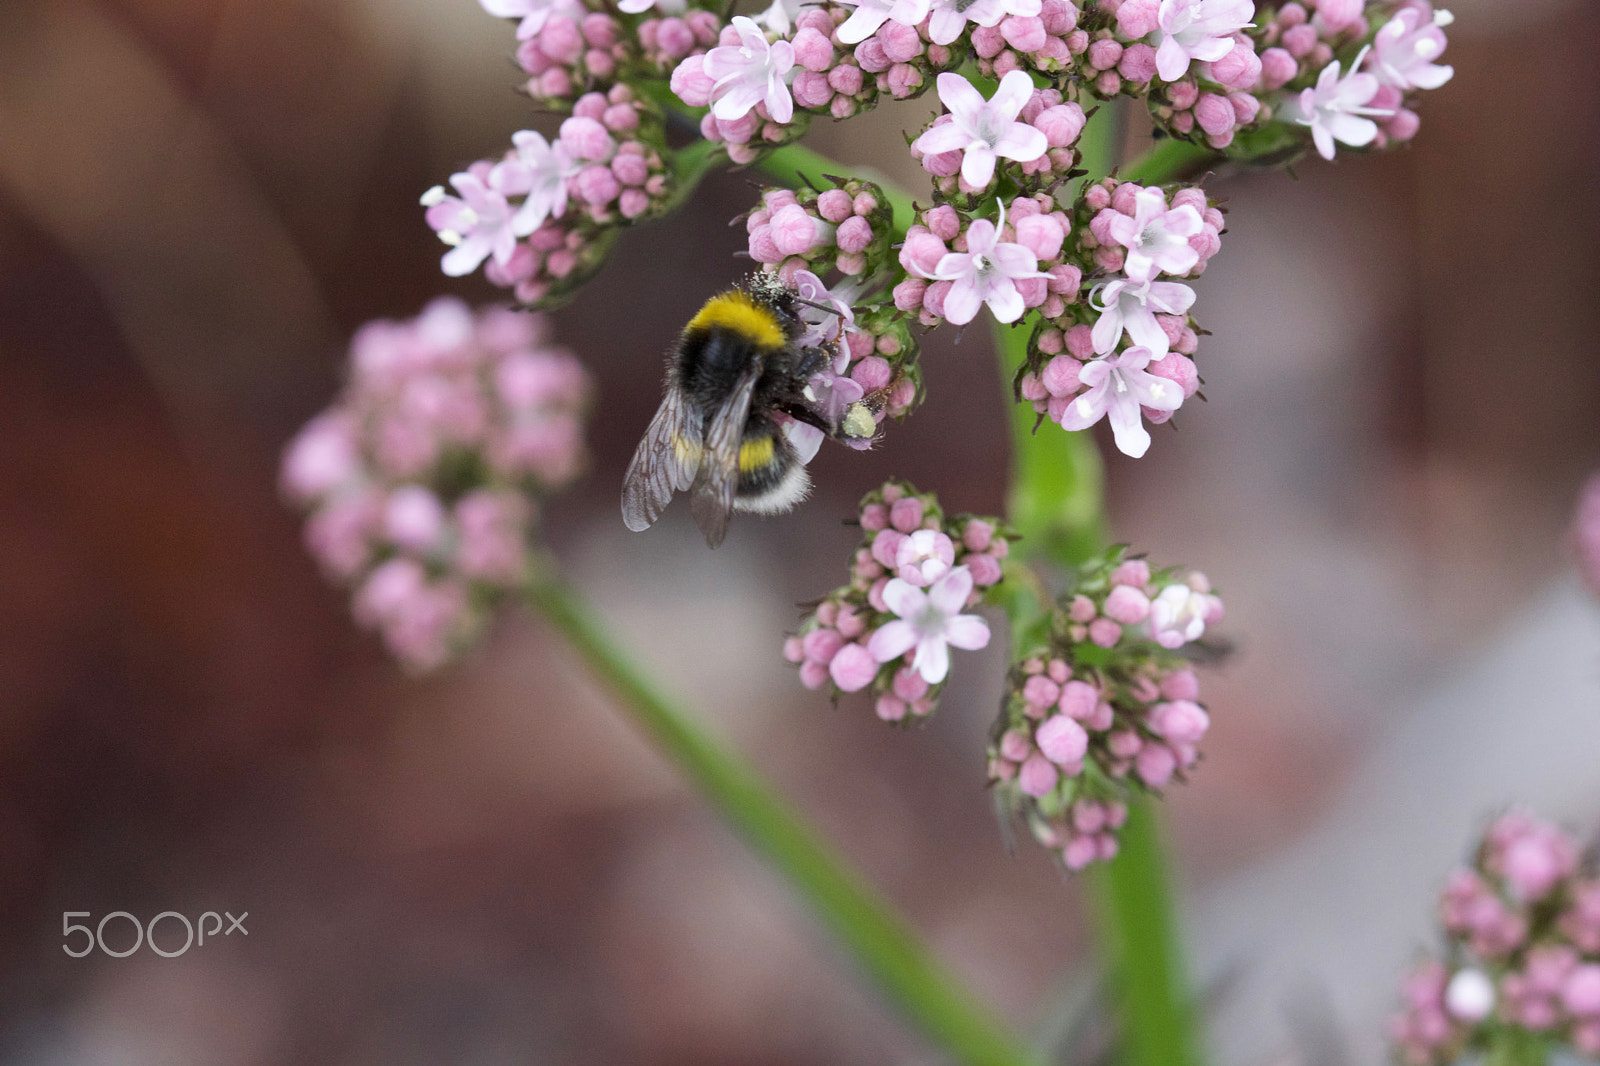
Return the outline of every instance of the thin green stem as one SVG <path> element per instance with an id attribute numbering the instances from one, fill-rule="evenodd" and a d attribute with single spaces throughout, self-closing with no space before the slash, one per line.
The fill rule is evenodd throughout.
<path id="1" fill-rule="evenodd" d="M 559 581 L 547 576 L 529 585 L 528 601 L 559 631 L 615 695 L 620 706 L 717 809 L 787 880 L 904 1015 L 957 1062 L 973 1066 L 1036 1066 L 1036 1060 L 917 939 L 886 901 L 873 890 L 752 770 L 661 693 L 617 647 L 579 598 Z"/>
<path id="2" fill-rule="evenodd" d="M 1181 934 L 1169 874 L 1166 848 L 1158 806 L 1141 798 L 1130 805 L 1129 822 L 1121 829 L 1119 854 L 1113 862 L 1090 871 L 1087 878 L 1107 977 L 1122 1008 L 1121 1049 L 1124 1066 L 1196 1066 L 1203 1061 L 1197 1013 L 1183 961 Z"/>
<path id="3" fill-rule="evenodd" d="M 1198 1066 L 1202 1062 L 1201 1039 L 1181 953 L 1181 936 L 1157 811 L 1152 803 L 1138 800 L 1132 806 L 1117 858 L 1088 876 L 1104 964 L 1118 1009 L 1122 1066 Z M 1087 432 L 1065 433 L 1049 425 L 1035 435 L 1038 417 L 1028 405 L 1017 403 L 1011 417 L 1013 452 L 1009 521 L 1025 537 L 1018 546 L 1021 560 L 1071 567 L 1104 547 L 1108 539 L 1101 458 Z M 1167 141 L 1121 172 L 1124 178 L 1152 184 L 1167 181 L 1213 157 L 1185 142 Z M 1079 145 L 1090 180 L 1107 174 L 1113 166 L 1115 115 L 1109 106 L 1093 116 Z M 1007 390 L 1026 359 L 1031 328 L 1026 324 L 994 330 Z M 1023 653 L 1039 622 L 1037 612 L 1013 614 L 1014 639 Z"/>

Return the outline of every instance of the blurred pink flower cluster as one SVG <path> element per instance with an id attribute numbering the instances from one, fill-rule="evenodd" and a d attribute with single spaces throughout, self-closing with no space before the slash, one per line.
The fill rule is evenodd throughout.
<path id="1" fill-rule="evenodd" d="M 408 666 L 423 671 L 440 665 L 476 631 L 489 603 L 524 580 L 538 495 L 562 488 L 583 468 L 582 417 L 590 390 L 589 376 L 571 354 L 550 345 L 545 321 L 539 315 L 495 307 L 476 313 L 456 298 L 439 298 L 412 321 L 372 321 L 352 341 L 348 383 L 334 405 L 310 421 L 287 447 L 280 477 L 286 497 L 308 510 L 305 543 L 330 578 L 354 589 L 353 608 L 359 622 L 380 632 L 391 652 Z"/>
<path id="2" fill-rule="evenodd" d="M 1157 571 L 1118 548 L 1082 568 L 1036 638 L 1041 642 L 1012 668 L 989 751 L 989 780 L 1006 808 L 1020 815 L 1038 840 L 1072 870 L 1113 857 L 1130 793 L 1160 790 L 1194 766 L 1211 720 L 1199 699 L 1198 679 L 1182 651 L 1222 620 L 1223 606 L 1203 574 Z"/>
<path id="3" fill-rule="evenodd" d="M 864 497 L 858 517 L 864 538 L 853 559 L 849 584 L 828 593 L 784 646 L 784 658 L 798 666 L 802 685 L 839 694 L 869 690 L 875 697 L 876 712 L 884 721 L 897 722 L 926 717 L 934 708 L 949 675 L 950 648 L 974 650 L 987 646 L 991 635 L 986 620 L 968 612 L 982 603 L 984 593 L 1001 583 L 1011 537 L 997 519 L 945 514 L 933 494 L 920 494 L 908 483 L 890 482 Z"/>
<path id="4" fill-rule="evenodd" d="M 1440 920 L 1448 942 L 1444 961 L 1426 959 L 1405 981 L 1402 1010 L 1391 1022 L 1391 1035 L 1400 1059 L 1415 1066 L 1435 1066 L 1513 1043 L 1565 1044 L 1586 1059 L 1600 1059 L 1600 873 L 1581 860 L 1577 840 L 1560 828 L 1519 810 L 1498 817 L 1488 828 L 1470 866 L 1453 872 L 1439 901 Z"/>

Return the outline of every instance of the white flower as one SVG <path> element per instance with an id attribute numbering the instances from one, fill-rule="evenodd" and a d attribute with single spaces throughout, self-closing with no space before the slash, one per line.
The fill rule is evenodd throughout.
<path id="1" fill-rule="evenodd" d="M 1008 16 L 1028 18 L 1037 17 L 1042 9 L 1042 0 L 933 0 L 928 31 L 929 40 L 936 44 L 950 45 L 965 31 L 968 21 L 987 28 L 997 25 Z"/>
<path id="2" fill-rule="evenodd" d="M 658 9 L 663 15 L 679 15 L 687 9 L 687 0 L 618 0 L 618 9 L 629 14 L 640 14 L 654 7 Z"/>
<path id="3" fill-rule="evenodd" d="M 790 38 L 794 23 L 800 12 L 803 0 L 773 0 L 772 4 L 765 10 L 753 18 L 757 25 L 781 38 Z"/>
<path id="4" fill-rule="evenodd" d="M 1152 600 L 1148 624 L 1152 638 L 1164 648 L 1176 649 L 1202 636 L 1205 628 L 1205 619 L 1210 597 L 1193 589 L 1187 584 L 1173 583 Z"/>
<path id="5" fill-rule="evenodd" d="M 1172 82 L 1184 77 L 1192 60 L 1216 62 L 1234 48 L 1233 34 L 1250 25 L 1255 13 L 1253 0 L 1161 0 L 1157 18 L 1159 41 L 1156 58 L 1158 75 L 1163 81 Z"/>
<path id="6" fill-rule="evenodd" d="M 1374 74 L 1357 72 L 1369 49 L 1364 47 L 1350 66 L 1350 72 L 1341 78 L 1339 61 L 1335 60 L 1323 69 L 1315 86 L 1305 89 L 1295 102 L 1298 109 L 1296 121 L 1311 128 L 1313 140 L 1320 155 L 1331 161 L 1335 155 L 1335 140 L 1354 147 L 1362 147 L 1372 142 L 1378 134 L 1378 126 L 1367 115 L 1388 116 L 1392 111 L 1366 106 L 1381 87 Z"/>
<path id="7" fill-rule="evenodd" d="M 1168 211 L 1165 197 L 1160 188 L 1142 188 L 1135 198 L 1135 215 L 1131 217 L 1120 214 L 1111 220 L 1109 231 L 1112 238 L 1127 249 L 1124 265 L 1124 274 L 1136 281 L 1148 281 L 1161 272 L 1173 275 L 1187 274 L 1198 263 L 1199 255 L 1187 240 L 1203 231 L 1204 221 L 1198 210 L 1190 204 Z"/>
<path id="8" fill-rule="evenodd" d="M 1383 84 L 1405 91 L 1411 89 L 1433 90 L 1445 84 L 1453 75 L 1453 67 L 1432 62 L 1445 50 L 1447 41 L 1441 27 L 1453 21 L 1448 11 L 1435 11 L 1431 19 L 1426 19 L 1422 10 L 1407 7 L 1380 29 L 1374 38 L 1368 70 Z"/>
<path id="9" fill-rule="evenodd" d="M 1493 1009 L 1496 999 L 1494 984 L 1482 971 L 1466 967 L 1453 975 L 1447 986 L 1444 997 L 1446 1010 L 1454 1017 L 1467 1022 L 1478 1022 L 1487 1017 Z"/>
<path id="10" fill-rule="evenodd" d="M 799 341 L 802 347 L 821 347 L 835 341 L 854 326 L 853 302 L 860 294 L 862 287 L 860 280 L 843 280 L 831 292 L 814 272 L 802 270 L 794 272 L 793 281 L 797 295 L 803 302 L 797 311 L 806 328 Z M 848 349 L 841 342 L 832 362 L 835 374 L 846 374 L 850 362 Z"/>
<path id="11" fill-rule="evenodd" d="M 1133 345 L 1151 349 L 1155 359 L 1163 358 L 1169 351 L 1169 338 L 1156 318 L 1156 314 L 1184 315 L 1195 302 L 1195 294 L 1189 286 L 1180 283 L 1151 281 L 1137 282 L 1121 277 L 1096 287 L 1091 293 L 1089 304 L 1102 312 L 1092 331 L 1091 337 L 1096 353 L 1107 354 L 1115 350 L 1125 330 Z"/>
<path id="12" fill-rule="evenodd" d="M 1145 369 L 1154 358 L 1151 349 L 1133 346 L 1117 354 L 1090 361 L 1080 370 L 1080 380 L 1088 389 L 1069 402 L 1059 423 L 1066 430 L 1085 430 L 1106 416 L 1112 426 L 1116 447 L 1125 454 L 1135 458 L 1141 457 L 1148 449 L 1151 439 L 1143 424 L 1141 406 L 1167 411 L 1177 410 L 1184 401 L 1183 389 L 1177 383 L 1151 374 Z"/>
<path id="13" fill-rule="evenodd" d="M 549 218 L 560 218 L 565 212 L 568 197 L 566 180 L 576 169 L 560 141 L 550 144 L 539 132 L 519 131 L 511 135 L 517 155 L 496 165 L 490 175 L 490 184 L 506 195 L 525 195 L 525 199 L 511 220 L 512 231 L 519 237 L 531 234 Z"/>
<path id="14" fill-rule="evenodd" d="M 930 684 L 938 684 L 947 677 L 949 662 L 948 646 L 974 651 L 986 646 L 991 636 L 987 624 L 980 616 L 960 614 L 973 587 L 973 580 L 969 568 L 962 566 L 951 570 L 925 591 L 897 578 L 889 580 L 883 591 L 883 601 L 898 618 L 883 625 L 869 638 L 867 650 L 876 662 L 887 663 L 916 648 L 909 667 Z"/>
<path id="15" fill-rule="evenodd" d="M 556 14 L 582 15 L 584 11 L 582 4 L 572 0 L 480 0 L 482 7 L 492 15 L 504 18 L 521 18 L 516 35 L 519 40 L 526 40 L 535 36 L 541 31 L 550 16 Z"/>
<path id="16" fill-rule="evenodd" d="M 963 325 L 973 320 L 982 304 L 987 304 L 997 320 L 1004 323 L 1015 322 L 1027 309 L 1015 285 L 1016 280 L 1046 276 L 1037 270 L 1037 255 L 1023 245 L 999 240 L 1005 221 L 1003 206 L 999 226 L 982 219 L 973 220 L 966 233 L 968 252 L 949 252 L 941 258 L 927 278 L 954 283 L 944 299 L 944 319 L 956 325 Z"/>
<path id="17" fill-rule="evenodd" d="M 853 46 L 874 35 L 884 22 L 892 18 L 896 21 L 909 26 L 915 26 L 928 16 L 931 0 L 842 0 L 847 4 L 854 4 L 855 10 L 836 32 L 840 43 Z"/>
<path id="18" fill-rule="evenodd" d="M 973 189 L 984 189 L 992 182 L 998 157 L 1029 163 L 1045 154 L 1049 146 L 1043 131 L 1016 119 L 1033 94 L 1033 80 L 1021 69 L 1007 73 L 989 101 L 963 76 L 947 72 L 937 76 L 938 95 L 951 114 L 950 121 L 937 124 L 920 136 L 913 146 L 927 155 L 959 150 L 963 152 L 961 176 Z"/>
<path id="19" fill-rule="evenodd" d="M 900 541 L 895 556 L 896 572 L 900 578 L 917 587 L 927 587 L 951 570 L 954 559 L 954 544 L 949 536 L 937 530 L 918 529 Z"/>
<path id="20" fill-rule="evenodd" d="M 496 262 L 502 265 L 509 261 L 515 249 L 517 236 L 512 227 L 512 210 L 505 196 L 473 172 L 461 172 L 451 176 L 450 182 L 460 194 L 459 198 L 450 196 L 439 186 L 432 187 L 422 198 L 422 204 L 427 207 L 427 221 L 443 242 L 454 247 L 442 258 L 441 267 L 448 276 L 459 277 L 470 273 L 492 254 Z"/>
<path id="21" fill-rule="evenodd" d="M 741 44 L 734 46 L 720 46 L 709 51 L 704 58 L 704 71 L 714 82 L 712 90 L 712 112 L 719 120 L 730 121 L 743 117 L 759 103 L 765 103 L 769 117 L 775 122 L 786 123 L 793 118 L 793 101 L 788 86 L 794 65 L 793 47 L 787 39 L 769 43 L 759 26 L 747 16 L 735 16 L 731 23 L 738 32 Z"/>

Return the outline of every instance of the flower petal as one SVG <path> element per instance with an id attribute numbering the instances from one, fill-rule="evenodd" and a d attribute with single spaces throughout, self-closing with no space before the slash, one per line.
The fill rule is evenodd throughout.
<path id="1" fill-rule="evenodd" d="M 1109 407 L 1108 418 L 1113 430 L 1114 441 L 1119 450 L 1130 457 L 1139 458 L 1145 454 L 1151 442 L 1150 436 L 1144 425 L 1138 403 L 1132 396 L 1114 399 Z"/>
<path id="2" fill-rule="evenodd" d="M 928 606 L 928 593 L 900 579 L 896 578 L 889 581 L 883 592 L 884 603 L 893 613 L 904 619 L 920 614 Z"/>
<path id="3" fill-rule="evenodd" d="M 993 179 L 996 163 L 996 153 L 986 145 L 967 148 L 963 157 L 961 176 L 967 184 L 975 189 L 985 189 Z"/>
<path id="4" fill-rule="evenodd" d="M 983 303 L 976 279 L 970 274 L 956 278 L 944 301 L 944 318 L 953 325 L 964 325 L 972 321 L 976 316 Z"/>
<path id="5" fill-rule="evenodd" d="M 898 619 L 886 623 L 874 632 L 868 641 L 867 650 L 874 660 L 880 663 L 888 662 L 899 657 L 914 646 L 918 639 L 915 628 L 909 622 Z"/>
<path id="6" fill-rule="evenodd" d="M 951 121 L 938 124 L 930 128 L 913 142 L 913 147 L 919 151 L 929 155 L 964 149 L 972 142 L 972 137 L 955 122 Z"/>
<path id="7" fill-rule="evenodd" d="M 943 615 L 953 616 L 963 608 L 973 587 L 973 579 L 970 569 L 964 565 L 952 569 L 929 588 L 927 594 L 927 602 Z"/>
<path id="8" fill-rule="evenodd" d="M 994 152 L 998 155 L 1021 162 L 1031 162 L 1038 159 L 1046 153 L 1049 147 L 1047 139 L 1042 131 L 1033 126 L 1015 122 L 995 143 Z"/>
<path id="9" fill-rule="evenodd" d="M 942 682 L 948 674 L 949 662 L 948 648 L 943 637 L 925 637 L 917 646 L 917 650 L 912 665 L 930 685 Z"/>
<path id="10" fill-rule="evenodd" d="M 988 106 L 990 113 L 1009 122 L 1015 119 L 1031 97 L 1034 90 L 1032 79 L 1026 72 L 1019 69 L 1008 72 L 1002 79 L 994 95 L 990 100 Z"/>
<path id="11" fill-rule="evenodd" d="M 1084 430 L 1098 422 L 1105 415 L 1109 405 L 1110 387 L 1108 383 L 1103 382 L 1089 389 L 1069 402 L 1059 423 L 1063 429 L 1070 431 Z"/>
<path id="12" fill-rule="evenodd" d="M 990 638 L 990 630 L 985 620 L 978 615 L 960 615 L 948 620 L 945 632 L 947 643 L 962 650 L 978 650 L 988 645 Z"/>
<path id="13" fill-rule="evenodd" d="M 983 110 L 986 103 L 980 91 L 961 75 L 951 72 L 947 72 L 937 75 L 936 84 L 940 100 L 960 124 L 970 127 L 976 124 L 976 120 Z"/>

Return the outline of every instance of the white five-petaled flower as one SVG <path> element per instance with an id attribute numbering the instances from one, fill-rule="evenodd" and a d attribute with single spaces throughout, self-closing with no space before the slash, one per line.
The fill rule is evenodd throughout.
<path id="1" fill-rule="evenodd" d="M 1059 423 L 1066 430 L 1085 430 L 1104 417 L 1109 419 L 1117 448 L 1129 457 L 1140 458 L 1148 449 L 1151 439 L 1143 424 L 1141 406 L 1166 411 L 1178 410 L 1184 400 L 1183 388 L 1175 382 L 1149 373 L 1146 368 L 1155 357 L 1149 348 L 1131 347 L 1119 353 L 1089 361 L 1080 370 L 1080 381 L 1088 388 L 1068 403 Z"/>
<path id="2" fill-rule="evenodd" d="M 573 0 L 480 0 L 482 7 L 492 15 L 503 18 L 521 18 L 517 32 L 518 40 L 526 40 L 535 36 L 541 31 L 550 16 L 556 14 L 583 14 L 583 5 Z"/>
<path id="3" fill-rule="evenodd" d="M 1253 0 L 1161 0 L 1157 17 L 1159 40 L 1156 57 L 1157 73 L 1163 81 L 1172 82 L 1183 77 L 1192 61 L 1213 62 L 1228 54 L 1234 47 L 1233 34 L 1251 25 L 1255 12 Z"/>
<path id="4" fill-rule="evenodd" d="M 1368 70 L 1383 84 L 1402 90 L 1439 88 L 1453 77 L 1453 67 L 1434 63 L 1448 44 L 1441 27 L 1451 24 L 1453 18 L 1447 10 L 1435 11 L 1430 19 L 1418 8 L 1409 7 L 1402 10 L 1378 31 L 1374 38 Z"/>
<path id="5" fill-rule="evenodd" d="M 946 253 L 927 277 L 933 280 L 954 282 L 943 303 L 944 318 L 956 326 L 972 322 L 982 305 L 987 304 L 997 320 L 1003 323 L 1015 322 L 1027 308 L 1015 284 L 1017 280 L 1047 276 L 1037 270 L 1038 259 L 1035 253 L 1023 245 L 999 240 L 1006 220 L 1002 205 L 998 226 L 983 219 L 973 220 L 966 233 L 968 251 Z"/>
<path id="6" fill-rule="evenodd" d="M 1042 9 L 1042 0 L 932 0 L 928 31 L 929 40 L 934 44 L 950 45 L 960 37 L 969 22 L 984 27 L 994 27 L 1007 17 L 1031 18 L 1039 16 Z"/>
<path id="7" fill-rule="evenodd" d="M 963 152 L 961 176 L 972 189 L 985 189 L 993 180 L 997 160 L 1000 156 L 1020 162 L 1031 162 L 1045 154 L 1049 146 L 1043 131 L 1016 119 L 1033 94 L 1033 82 L 1026 72 L 1016 69 L 1006 74 L 989 101 L 964 77 L 955 73 L 940 73 L 936 82 L 940 100 L 950 110 L 950 121 L 937 124 L 922 134 L 912 146 L 928 155 L 959 150 Z"/>
<path id="8" fill-rule="evenodd" d="M 512 209 L 504 194 L 473 172 L 461 172 L 451 176 L 450 183 L 461 196 L 449 196 L 441 186 L 434 186 L 425 193 L 421 201 L 427 209 L 426 220 L 443 242 L 453 246 L 443 257 L 441 265 L 445 274 L 452 277 L 463 276 L 470 273 L 492 254 L 496 262 L 502 265 L 509 261 L 515 249 L 517 236 L 512 226 Z"/>
<path id="9" fill-rule="evenodd" d="M 838 27 L 837 34 L 839 41 L 846 45 L 856 45 L 874 35 L 884 22 L 891 19 L 909 26 L 915 26 L 928 16 L 931 0 L 842 0 L 847 4 L 853 4 L 855 9 L 847 20 Z"/>
<path id="10" fill-rule="evenodd" d="M 795 272 L 792 279 L 798 296 L 803 302 L 797 312 L 806 329 L 798 342 L 805 347 L 819 347 L 833 342 L 854 326 L 853 300 L 859 295 L 862 287 L 858 281 L 843 280 L 831 291 L 814 272 L 803 270 Z M 841 342 L 833 360 L 833 370 L 840 375 L 847 372 L 850 360 L 848 350 Z"/>
<path id="11" fill-rule="evenodd" d="M 1378 78 L 1370 73 L 1358 72 L 1369 49 L 1364 47 L 1349 67 L 1349 72 L 1342 77 L 1340 63 L 1336 58 L 1323 69 L 1315 86 L 1305 89 L 1295 102 L 1298 110 L 1296 122 L 1310 127 L 1316 148 L 1323 159 L 1332 160 L 1335 156 L 1335 140 L 1354 147 L 1362 147 L 1372 142 L 1378 134 L 1378 126 L 1368 116 L 1385 116 L 1393 114 L 1390 110 L 1366 106 L 1380 88 Z"/>
<path id="12" fill-rule="evenodd" d="M 1127 249 L 1124 265 L 1124 274 L 1136 281 L 1149 281 L 1162 272 L 1172 275 L 1186 275 L 1198 262 L 1199 254 L 1189 243 L 1189 238 L 1199 234 L 1204 227 L 1204 220 L 1197 209 L 1190 204 L 1170 210 L 1160 188 L 1142 188 L 1135 198 L 1135 216 L 1119 215 L 1111 220 L 1109 229 L 1112 239 Z"/>
<path id="13" fill-rule="evenodd" d="M 1176 649 L 1202 636 L 1205 629 L 1205 617 L 1209 603 L 1209 595 L 1195 591 L 1188 584 L 1176 583 L 1167 587 L 1152 600 L 1148 624 L 1152 638 L 1164 648 Z"/>
<path id="14" fill-rule="evenodd" d="M 551 145 L 539 132 L 523 130 L 512 134 L 516 155 L 497 164 L 491 172 L 490 183 L 506 195 L 525 195 L 525 199 L 511 220 L 512 231 L 518 236 L 527 236 L 539 228 L 547 218 L 560 218 L 565 212 L 568 197 L 567 180 L 576 169 L 560 140 Z"/>
<path id="15" fill-rule="evenodd" d="M 703 70 L 714 82 L 711 94 L 713 115 L 725 122 L 743 117 L 759 103 L 765 103 L 769 117 L 777 123 L 787 123 L 793 118 L 793 100 L 788 86 L 795 64 L 793 46 L 787 39 L 770 42 L 755 21 L 746 16 L 735 16 L 730 24 L 738 31 L 740 45 L 720 46 L 706 53 Z"/>
<path id="16" fill-rule="evenodd" d="M 1155 358 L 1163 358 L 1170 349 L 1169 338 L 1156 318 L 1156 314 L 1185 315 L 1195 300 L 1195 294 L 1189 286 L 1180 283 L 1152 281 L 1137 282 L 1124 278 L 1119 278 L 1096 287 L 1090 294 L 1090 304 L 1102 313 L 1092 329 L 1091 339 L 1096 353 L 1107 354 L 1114 350 L 1125 331 L 1134 345 L 1151 349 Z"/>
<path id="17" fill-rule="evenodd" d="M 980 616 L 960 614 L 973 587 L 973 579 L 968 567 L 960 566 L 950 570 L 924 591 L 899 578 L 891 579 L 883 589 L 883 601 L 898 618 L 883 625 L 869 638 L 867 651 L 879 663 L 889 662 L 916 648 L 909 667 L 930 684 L 938 684 L 947 677 L 949 662 L 948 646 L 969 650 L 984 648 L 989 641 L 991 631 Z"/>

